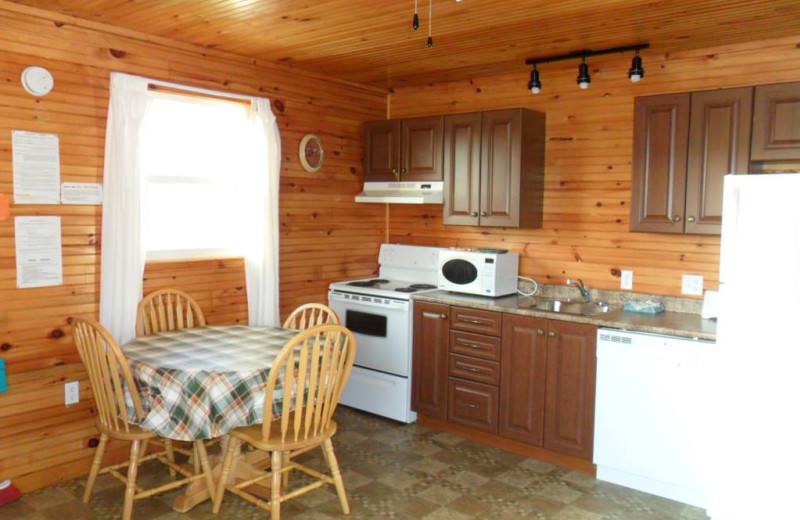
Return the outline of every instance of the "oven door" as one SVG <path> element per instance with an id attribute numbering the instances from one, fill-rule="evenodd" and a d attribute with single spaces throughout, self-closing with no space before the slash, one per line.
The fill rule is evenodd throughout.
<path id="1" fill-rule="evenodd" d="M 354 333 L 357 343 L 357 352 L 355 365 L 408 378 L 410 369 L 411 334 L 410 329 L 410 301 L 335 291 L 329 291 L 329 305 L 338 315 L 343 325 Z"/>

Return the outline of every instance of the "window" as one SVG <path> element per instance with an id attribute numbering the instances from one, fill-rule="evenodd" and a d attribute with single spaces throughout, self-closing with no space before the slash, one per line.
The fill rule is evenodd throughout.
<path id="1" fill-rule="evenodd" d="M 263 148 L 250 143 L 249 104 L 153 92 L 153 99 L 145 115 L 139 152 L 146 193 L 143 220 L 143 245 L 150 259 L 208 257 L 243 253 L 249 208 L 262 202 L 252 199 L 254 176 L 265 174 L 255 150 Z"/>

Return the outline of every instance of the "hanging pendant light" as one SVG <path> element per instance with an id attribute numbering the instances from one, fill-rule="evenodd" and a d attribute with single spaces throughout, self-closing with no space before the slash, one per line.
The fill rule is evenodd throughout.
<path id="1" fill-rule="evenodd" d="M 432 31 L 432 4 L 433 0 L 428 0 L 429 2 L 429 26 L 427 42 L 427 47 L 430 48 L 433 46 Z"/>
<path id="2" fill-rule="evenodd" d="M 532 72 L 531 70 L 530 80 L 528 84 L 528 89 L 534 94 L 539 94 L 542 86 L 537 68 L 537 64 L 534 62 Z"/>
<path id="3" fill-rule="evenodd" d="M 414 13 L 413 18 L 412 27 L 414 31 L 418 30 L 420 26 L 419 22 L 418 5 L 418 0 L 415 0 L 414 5 Z"/>
<path id="4" fill-rule="evenodd" d="M 639 54 L 639 49 L 636 49 L 636 54 L 632 60 L 632 64 L 628 74 L 630 80 L 634 83 L 640 81 L 644 77 L 645 73 L 642 64 L 642 60 Z"/>
<path id="5" fill-rule="evenodd" d="M 591 82 L 591 77 L 589 73 L 588 66 L 586 63 L 586 59 L 585 54 L 582 58 L 582 62 L 579 67 L 579 74 L 577 80 L 578 84 L 581 89 L 588 89 L 589 85 Z"/>

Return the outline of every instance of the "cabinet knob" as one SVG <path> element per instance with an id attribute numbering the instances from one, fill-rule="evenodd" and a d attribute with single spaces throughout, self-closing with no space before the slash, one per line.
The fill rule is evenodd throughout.
<path id="1" fill-rule="evenodd" d="M 674 215 L 673 217 L 673 221 L 676 222 L 680 222 L 682 219 L 683 218 L 679 215 Z"/>
<path id="2" fill-rule="evenodd" d="M 556 337 L 556 332 L 552 331 L 548 331 L 548 336 L 551 337 Z"/>
<path id="3" fill-rule="evenodd" d="M 483 217 L 489 216 L 488 215 L 488 213 L 486 211 L 482 211 L 480 215 Z"/>
<path id="4" fill-rule="evenodd" d="M 538 335 L 542 335 L 544 334 L 544 330 L 540 328 L 540 329 L 537 330 Z"/>
<path id="5" fill-rule="evenodd" d="M 470 212 L 470 216 L 472 217 L 476 217 L 478 216 L 478 212 Z"/>
<path id="6" fill-rule="evenodd" d="M 686 217 L 688 218 L 686 219 L 688 223 L 694 223 L 695 221 L 695 217 L 691 216 L 690 217 Z"/>
<path id="7" fill-rule="evenodd" d="M 392 172 L 393 174 L 397 174 L 398 172 L 397 168 L 392 168 Z"/>
<path id="8" fill-rule="evenodd" d="M 445 320 L 447 319 L 447 315 L 445 314 L 440 314 L 440 319 Z"/>
<path id="9" fill-rule="evenodd" d="M 406 173 L 406 168 L 401 168 L 401 173 L 404 174 Z"/>

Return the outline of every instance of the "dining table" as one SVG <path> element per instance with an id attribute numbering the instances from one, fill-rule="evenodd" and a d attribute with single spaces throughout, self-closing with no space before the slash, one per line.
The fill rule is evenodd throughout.
<path id="1" fill-rule="evenodd" d="M 275 417 L 263 418 L 264 390 L 274 359 L 287 342 L 299 332 L 293 329 L 232 325 L 228 326 L 209 326 L 165 332 L 135 338 L 122 346 L 140 395 L 145 415 L 141 427 L 169 439 L 184 441 L 202 440 L 222 437 L 235 428 L 260 423 Z M 257 467 L 264 463 L 264 457 L 254 453 L 240 454 L 229 482 L 248 479 L 262 471 Z M 209 497 L 205 486 L 193 483 L 174 500 L 174 510 L 185 512 Z M 217 480 L 221 465 L 221 456 L 210 455 L 210 460 Z M 277 416 L 281 401 L 277 398 L 273 408 L 273 416 Z"/>

